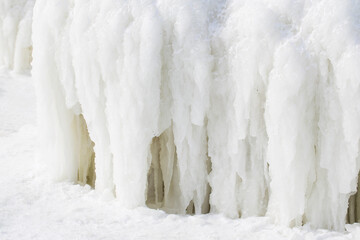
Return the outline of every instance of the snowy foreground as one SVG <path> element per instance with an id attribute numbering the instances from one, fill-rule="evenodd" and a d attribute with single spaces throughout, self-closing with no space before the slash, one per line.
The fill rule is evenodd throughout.
<path id="1" fill-rule="evenodd" d="M 39 240 L 74 239 L 78 240 L 119 239 L 220 239 L 282 239 L 286 240 L 315 239 L 360 239 L 360 225 L 346 225 L 348 232 L 342 233 L 320 230 L 312 231 L 307 226 L 293 229 L 271 225 L 268 218 L 263 217 L 239 219 L 230 219 L 220 215 L 210 214 L 190 216 L 167 214 L 162 211 L 153 210 L 146 208 L 137 208 L 133 210 L 126 210 L 122 208 L 117 200 L 101 196 L 88 186 L 84 187 L 68 183 L 51 183 L 47 180 L 36 176 L 34 169 L 35 162 L 34 151 L 37 135 L 35 116 L 35 98 L 32 81 L 29 77 L 10 74 L 3 71 L 0 74 L 0 240 L 17 240 L 30 239 Z"/>

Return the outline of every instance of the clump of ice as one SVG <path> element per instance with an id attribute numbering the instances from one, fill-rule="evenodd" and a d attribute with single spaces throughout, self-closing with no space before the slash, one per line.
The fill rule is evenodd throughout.
<path id="1" fill-rule="evenodd" d="M 36 0 L 2 0 L 0 3 L 0 66 L 4 66 L 13 69 L 18 72 L 30 69 L 32 46 L 31 40 L 32 10 Z"/>
<path id="2" fill-rule="evenodd" d="M 112 192 L 125 207 L 152 206 L 178 213 L 205 213 L 209 211 L 223 213 L 229 217 L 268 215 L 277 223 L 293 226 L 309 223 L 316 227 L 343 229 L 346 221 L 349 197 L 356 192 L 359 168 L 360 112 L 360 87 L 359 2 L 351 0 L 301 1 L 281 0 L 235 1 L 213 0 L 165 0 L 133 1 L 109 0 L 97 1 L 53 0 L 37 0 L 34 8 L 33 25 L 33 74 L 37 84 L 39 125 L 41 135 L 40 156 L 41 164 L 54 179 L 87 182 L 93 182 L 96 174 L 95 188 L 102 192 Z M 360 206 L 358 197 L 349 210 L 349 221 L 360 220 L 355 205 Z"/>

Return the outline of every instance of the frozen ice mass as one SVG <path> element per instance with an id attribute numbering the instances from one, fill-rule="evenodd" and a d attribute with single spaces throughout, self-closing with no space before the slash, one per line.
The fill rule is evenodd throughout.
<path id="1" fill-rule="evenodd" d="M 0 3 L 0 66 L 12 69 L 18 72 L 30 69 L 31 55 L 32 47 L 31 34 L 32 16 L 35 0 L 1 0 Z"/>
<path id="2" fill-rule="evenodd" d="M 105 196 L 113 196 L 125 208 L 148 207 L 161 209 L 169 213 L 188 214 L 220 213 L 231 218 L 258 216 L 268 216 L 276 224 L 293 227 L 309 223 L 312 227 L 343 230 L 346 223 L 360 222 L 360 196 L 357 192 L 360 158 L 360 0 L 354 0 L 89 0 L 1 0 L 0 5 L 0 64 L 18 71 L 31 69 L 36 86 L 39 135 L 38 158 L 39 172 L 56 181 L 70 181 L 90 185 Z"/>

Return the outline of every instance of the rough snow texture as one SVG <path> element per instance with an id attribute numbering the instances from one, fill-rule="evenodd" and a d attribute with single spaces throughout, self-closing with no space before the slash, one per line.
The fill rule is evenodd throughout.
<path id="1" fill-rule="evenodd" d="M 195 0 L 102 0 L 37 0 L 34 8 L 33 37 L 33 75 L 36 80 L 38 99 L 38 120 L 40 131 L 40 163 L 51 177 L 57 180 L 69 180 L 92 184 L 96 174 L 95 189 L 106 194 L 114 194 L 122 206 L 129 208 L 147 205 L 176 213 L 205 213 L 209 211 L 232 217 L 242 217 L 267 215 L 277 223 L 292 226 L 308 223 L 316 227 L 343 229 L 346 221 L 353 222 L 360 219 L 360 197 L 352 198 L 347 216 L 349 197 L 356 192 L 360 164 L 359 151 L 360 129 L 360 2 L 353 0 L 325 0 L 321 1 L 293 0 Z"/>
<path id="2" fill-rule="evenodd" d="M 31 38 L 31 31 L 33 8 L 35 0 L 1 0 L 0 3 L 0 66 L 4 66 L 19 72 L 30 69 L 32 47 Z"/>

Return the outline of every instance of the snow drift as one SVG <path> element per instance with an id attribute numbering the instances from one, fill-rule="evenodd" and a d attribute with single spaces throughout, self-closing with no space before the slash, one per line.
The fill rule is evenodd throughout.
<path id="1" fill-rule="evenodd" d="M 32 13 L 35 0 L 1 0 L 0 3 L 0 65 L 14 70 L 18 72 L 30 69 L 32 46 L 31 37 Z"/>
<path id="2" fill-rule="evenodd" d="M 33 75 L 36 80 L 38 99 L 38 123 L 41 130 L 39 156 L 40 164 L 53 179 L 88 183 L 104 194 L 114 194 L 124 207 L 132 208 L 146 205 L 175 213 L 222 213 L 230 217 L 269 216 L 277 223 L 292 226 L 308 223 L 316 227 L 343 229 L 345 222 L 360 221 L 360 199 L 358 195 L 351 197 L 348 211 L 349 197 L 356 193 L 359 168 L 360 110 L 360 2 L 353 0 L 294 1 L 290 0 L 211 0 L 102 0 L 36 0 L 33 18 Z"/>

